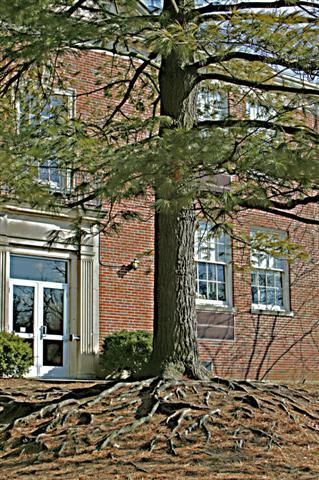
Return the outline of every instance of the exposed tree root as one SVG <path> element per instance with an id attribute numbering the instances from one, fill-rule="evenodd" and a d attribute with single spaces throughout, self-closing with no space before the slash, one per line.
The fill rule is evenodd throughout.
<path id="1" fill-rule="evenodd" d="M 185 452 L 191 448 L 191 455 L 201 455 L 209 464 L 213 452 L 223 452 L 223 448 L 240 455 L 242 459 L 256 448 L 260 456 L 278 455 L 283 459 L 288 452 L 298 447 L 304 457 L 307 450 L 319 448 L 319 411 L 318 396 L 300 390 L 263 382 L 235 381 L 216 377 L 208 381 L 190 380 L 166 380 L 155 378 L 132 382 L 120 382 L 94 386 L 86 389 L 65 391 L 57 389 L 36 392 L 23 404 L 14 392 L 0 391 L 0 458 L 3 465 L 12 470 L 18 464 L 26 466 L 41 462 L 58 462 L 64 459 L 79 459 L 88 455 L 105 462 L 120 462 L 124 450 L 129 459 L 126 463 L 136 472 L 151 473 L 150 469 L 139 465 L 139 456 L 152 454 L 185 458 Z M 204 447 L 209 444 L 209 454 Z M 280 478 L 289 478 L 280 473 Z M 314 466 L 313 472 L 318 473 Z"/>

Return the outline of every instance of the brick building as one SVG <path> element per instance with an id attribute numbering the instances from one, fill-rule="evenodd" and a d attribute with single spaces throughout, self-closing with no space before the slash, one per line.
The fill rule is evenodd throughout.
<path id="1" fill-rule="evenodd" d="M 151 198 L 144 197 L 130 202 L 129 208 L 139 213 L 142 220 L 123 222 L 118 233 L 111 235 L 94 235 L 94 212 L 88 209 L 84 222 L 91 234 L 78 245 L 69 245 L 64 241 L 71 235 L 72 211 L 49 213 L 24 205 L 10 204 L 2 207 L 0 214 L 0 328 L 13 331 L 33 345 L 35 363 L 29 374 L 34 376 L 53 377 L 89 377 L 95 374 L 99 347 L 105 335 L 121 329 L 152 329 L 153 307 L 153 265 L 154 231 L 153 213 L 150 208 Z M 319 234 L 316 228 L 270 214 L 251 210 L 240 213 L 235 227 L 249 236 L 261 232 L 284 236 L 301 245 L 309 255 L 292 263 L 270 254 L 251 251 L 226 234 L 214 238 L 208 234 L 209 226 L 200 222 L 196 242 L 198 330 L 199 347 L 202 360 L 218 374 L 244 378 L 305 380 L 318 379 L 319 341 L 319 288 L 317 280 L 319 269 Z M 114 72 L 114 62 L 105 60 L 105 54 L 92 51 L 65 58 L 64 68 L 69 81 L 64 92 L 54 92 L 52 97 L 64 96 L 78 116 L 102 115 L 112 101 L 99 91 L 88 96 L 86 92 L 93 90 L 96 84 L 96 74 L 112 76 Z M 203 92 L 198 99 L 203 108 L 200 115 L 210 115 L 209 105 L 214 103 L 215 115 L 222 115 L 229 107 L 230 99 Z M 63 185 L 55 165 L 48 165 L 44 173 L 39 169 L 40 180 L 48 181 L 57 189 Z M 60 230 L 61 237 L 48 249 L 47 240 L 51 230 Z M 256 116 L 260 114 L 256 105 L 241 105 L 237 108 Z M 317 207 L 307 206 L 307 216 L 318 217 Z M 139 259 L 138 269 L 132 268 L 134 259 Z"/>

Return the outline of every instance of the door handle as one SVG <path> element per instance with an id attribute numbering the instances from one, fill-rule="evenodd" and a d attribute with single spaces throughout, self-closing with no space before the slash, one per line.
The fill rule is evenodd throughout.
<path id="1" fill-rule="evenodd" d="M 47 326 L 43 325 L 40 327 L 42 339 L 43 338 L 46 336 L 47 332 Z"/>

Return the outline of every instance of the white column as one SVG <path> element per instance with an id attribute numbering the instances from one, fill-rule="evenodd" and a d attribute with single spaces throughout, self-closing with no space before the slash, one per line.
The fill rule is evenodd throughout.
<path id="1" fill-rule="evenodd" d="M 95 294 L 96 281 L 94 267 L 94 262 L 93 258 L 82 258 L 81 261 L 80 286 L 81 284 L 80 293 L 80 340 L 81 354 L 93 354 L 97 353 L 98 345 L 97 346 L 98 336 L 97 328 L 98 318 L 98 312 L 96 312 L 96 305 L 98 301 Z"/>
<path id="2" fill-rule="evenodd" d="M 7 314 L 8 284 L 8 248 L 7 225 L 7 216 L 4 214 L 0 214 L 0 331 L 7 329 Z"/>

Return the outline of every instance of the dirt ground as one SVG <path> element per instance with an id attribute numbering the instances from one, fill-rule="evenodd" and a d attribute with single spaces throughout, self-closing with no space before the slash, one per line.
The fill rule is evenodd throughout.
<path id="1" fill-rule="evenodd" d="M 319 479 L 319 391 L 317 385 L 292 386 L 258 382 L 232 381 L 215 377 L 210 382 L 188 381 L 173 382 L 151 379 L 140 382 L 49 382 L 33 380 L 0 379 L 0 479 L 55 479 L 98 480 L 102 479 L 145 480 L 188 479 L 263 480 L 302 480 Z"/>

